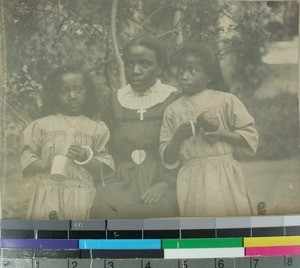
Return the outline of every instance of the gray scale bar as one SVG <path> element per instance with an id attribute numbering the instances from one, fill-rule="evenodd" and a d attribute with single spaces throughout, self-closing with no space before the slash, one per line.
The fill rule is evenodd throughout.
<path id="1" fill-rule="evenodd" d="M 1 229 L 14 230 L 69 230 L 70 228 L 70 221 L 66 220 L 62 221 L 50 220 L 1 220 Z"/>
<path id="2" fill-rule="evenodd" d="M 229 217 L 223 217 L 221 218 L 216 218 L 216 229 L 222 229 L 241 228 L 251 228 L 251 219 L 248 217 L 237 217 L 233 218 Z"/>
<path id="3" fill-rule="evenodd" d="M 129 230 L 137 230 L 142 228 L 145 230 L 150 230 L 157 229 L 161 230 L 166 229 L 201 229 L 244 228 L 277 227 L 300 226 L 300 215 L 290 215 L 288 216 L 264 216 L 242 217 L 210 218 L 173 218 L 134 220 L 107 220 L 107 224 L 110 229 Z M 61 221 L 53 220 L 0 220 L 0 228 L 10 230 L 88 230 L 105 230 L 106 226 L 106 220 L 71 220 L 73 221 L 65 220 Z"/>
<path id="4" fill-rule="evenodd" d="M 300 215 L 293 215 L 289 216 L 284 216 L 284 226 L 299 226 L 300 224 Z"/>
<path id="5" fill-rule="evenodd" d="M 181 218 L 180 221 L 180 229 L 216 229 L 216 218 Z"/>
<path id="6" fill-rule="evenodd" d="M 279 227 L 283 227 L 284 225 L 284 217 L 282 216 L 259 216 L 255 217 L 252 217 L 251 220 L 251 227 L 253 228 L 266 227 L 264 228 Z"/>
<path id="7" fill-rule="evenodd" d="M 105 230 L 106 228 L 106 220 L 72 220 L 71 223 L 71 230 Z"/>
<path id="8" fill-rule="evenodd" d="M 143 222 L 143 230 L 179 230 L 180 228 L 180 219 L 176 218 L 166 218 L 162 219 L 144 219 Z"/>
<path id="9" fill-rule="evenodd" d="M 143 220 L 139 219 L 118 220 L 112 219 L 114 220 L 107 220 L 107 229 L 110 230 L 143 230 Z"/>

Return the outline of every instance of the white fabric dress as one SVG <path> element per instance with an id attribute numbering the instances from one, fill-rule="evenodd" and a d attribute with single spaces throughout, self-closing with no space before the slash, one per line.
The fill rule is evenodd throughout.
<path id="1" fill-rule="evenodd" d="M 206 90 L 198 94 L 190 97 L 184 96 L 168 106 L 165 112 L 161 130 L 160 143 L 160 151 L 165 167 L 171 169 L 181 165 L 177 180 L 177 195 L 180 212 L 180 216 L 227 216 L 250 215 L 253 213 L 251 201 L 247 189 L 244 177 L 240 165 L 233 157 L 233 150 L 238 149 L 250 154 L 255 154 L 258 142 L 258 135 L 254 125 L 254 120 L 248 112 L 245 107 L 237 97 L 231 94 L 212 90 Z M 173 165 L 167 165 L 164 161 L 163 156 L 164 150 L 171 141 L 177 128 L 183 123 L 189 122 L 191 120 L 195 122 L 198 115 L 207 110 L 213 110 L 220 122 L 220 129 L 225 129 L 239 133 L 245 140 L 249 146 L 242 148 L 236 148 L 233 145 L 221 140 L 211 143 L 206 140 L 199 134 L 184 141 L 181 146 L 178 161 Z"/>
<path id="2" fill-rule="evenodd" d="M 39 119 L 30 124 L 24 131 L 23 136 L 23 147 L 21 159 L 21 163 L 23 171 L 31 164 L 40 158 L 52 162 L 53 156 L 63 154 L 71 132 L 72 132 L 71 144 L 90 147 L 94 153 L 93 158 L 111 167 L 113 174 L 114 164 L 112 158 L 107 152 L 106 145 L 109 139 L 109 130 L 103 122 L 95 122 L 84 116 L 78 117 L 76 125 L 70 124 L 74 118 L 56 114 Z M 31 201 L 27 215 L 27 219 L 48 219 L 51 212 L 56 212 L 58 219 L 87 219 L 89 216 L 89 212 L 95 196 L 95 192 L 94 179 L 91 173 L 82 166 L 77 164 L 73 161 L 69 159 L 67 171 L 68 175 L 68 180 L 54 180 L 49 177 L 49 171 L 40 174 L 36 177 L 37 189 Z M 101 180 L 99 171 L 99 178 L 95 179 Z M 75 130 L 70 131 L 71 128 L 75 128 Z"/>

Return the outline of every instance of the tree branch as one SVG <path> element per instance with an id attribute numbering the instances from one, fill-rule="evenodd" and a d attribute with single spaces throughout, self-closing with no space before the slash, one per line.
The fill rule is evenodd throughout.
<path id="1" fill-rule="evenodd" d="M 173 6 L 173 4 L 170 4 L 166 5 L 157 9 L 158 10 L 153 11 L 149 16 L 145 18 L 143 22 L 142 21 L 141 26 L 143 26 L 146 22 L 148 20 L 157 13 L 159 12 L 163 9 L 167 7 L 169 7 Z"/>
<path id="2" fill-rule="evenodd" d="M 117 21 L 116 15 L 117 17 L 118 0 L 113 0 L 111 12 L 111 31 L 113 47 L 114 52 L 117 65 L 118 65 L 118 71 L 120 83 L 121 83 L 121 87 L 125 87 L 126 85 L 125 72 L 124 67 L 124 63 L 121 57 L 118 44 L 117 42 L 116 27 L 116 19 Z"/>

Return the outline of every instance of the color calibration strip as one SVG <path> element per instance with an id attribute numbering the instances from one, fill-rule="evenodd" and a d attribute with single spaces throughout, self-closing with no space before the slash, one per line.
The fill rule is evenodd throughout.
<path id="1" fill-rule="evenodd" d="M 2 249 L 42 249 L 47 250 L 51 249 L 62 250 L 80 250 L 80 257 L 87 258 L 157 258 L 172 259 L 217 258 L 232 258 L 262 256 L 277 256 L 300 255 L 300 236 L 288 236 L 284 237 L 271 237 L 249 238 L 238 238 L 186 239 L 89 239 L 71 240 L 49 239 L 0 239 L 0 245 Z"/>
<path id="2" fill-rule="evenodd" d="M 2 220 L 0 245 L 1 249 L 1 260 L 3 267 L 32 267 L 42 268 L 53 267 L 72 267 L 76 268 L 95 267 L 113 268 L 122 267 L 143 267 L 147 268 L 164 267 L 189 268 L 198 267 L 219 268 L 240 267 L 255 268 L 300 267 L 300 216 L 260 216 L 256 217 L 218 218 L 198 218 L 127 220 L 40 221 Z"/>

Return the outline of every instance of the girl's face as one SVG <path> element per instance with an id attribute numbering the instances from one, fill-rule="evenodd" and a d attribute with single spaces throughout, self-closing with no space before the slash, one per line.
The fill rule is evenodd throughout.
<path id="1" fill-rule="evenodd" d="M 137 45 L 138 46 L 133 46 L 129 48 L 124 58 L 125 65 L 125 69 L 126 77 L 127 81 L 135 91 L 139 92 L 143 92 L 147 91 L 150 87 L 154 85 L 161 71 L 161 66 L 159 65 L 155 51 L 147 48 L 143 46 Z"/>
<path id="2" fill-rule="evenodd" d="M 55 97 L 59 108 L 61 113 L 65 115 L 77 116 L 82 114 L 82 110 L 85 104 L 86 100 L 87 90 L 84 82 L 85 80 L 82 74 L 77 72 L 73 73 L 66 73 L 60 78 L 59 85 L 55 90 Z"/>
<path id="3" fill-rule="evenodd" d="M 195 55 L 185 55 L 180 58 L 179 61 L 178 79 L 184 94 L 188 96 L 191 96 L 203 91 L 207 88 L 208 83 L 212 81 L 212 79 L 207 73 L 203 65 L 205 65 L 200 58 Z"/>

